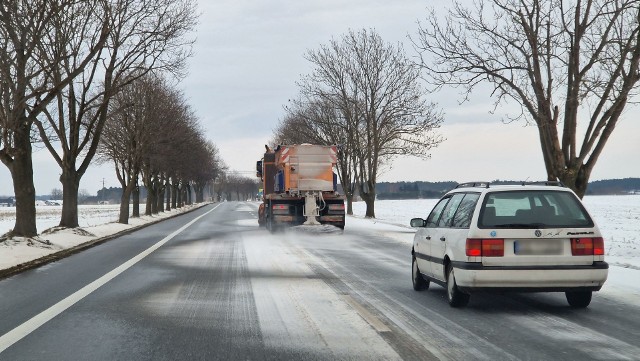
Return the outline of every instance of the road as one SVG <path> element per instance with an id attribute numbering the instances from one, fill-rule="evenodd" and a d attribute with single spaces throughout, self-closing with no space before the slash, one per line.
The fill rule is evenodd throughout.
<path id="1" fill-rule="evenodd" d="M 588 310 L 569 309 L 562 294 L 474 295 L 467 309 L 452 309 L 447 305 L 444 288 L 433 284 L 426 292 L 413 292 L 410 279 L 410 245 L 361 228 L 346 227 L 344 234 L 299 230 L 272 235 L 257 226 L 257 204 L 231 202 L 208 206 L 123 236 L 51 264 L 0 281 L 0 360 L 331 360 L 342 359 L 369 360 L 437 360 L 640 360 L 640 303 L 596 294 Z"/>

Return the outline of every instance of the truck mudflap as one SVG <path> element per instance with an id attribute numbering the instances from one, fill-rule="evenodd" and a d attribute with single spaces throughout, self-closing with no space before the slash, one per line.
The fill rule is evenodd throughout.
<path id="1" fill-rule="evenodd" d="M 341 229 L 344 229 L 345 223 L 345 218 L 344 216 L 334 215 L 325 215 L 327 216 L 322 216 L 318 217 L 321 224 L 326 224 L 335 226 Z"/>
<path id="2" fill-rule="evenodd" d="M 258 212 L 258 223 L 259 227 L 264 227 L 266 226 L 265 213 L 265 205 L 266 204 L 262 203 L 259 205 Z"/>
<path id="3" fill-rule="evenodd" d="M 344 220 L 344 216 L 332 215 L 328 215 L 324 216 L 320 216 L 318 220 L 322 223 L 326 222 L 329 223 L 344 223 L 345 219 Z"/>

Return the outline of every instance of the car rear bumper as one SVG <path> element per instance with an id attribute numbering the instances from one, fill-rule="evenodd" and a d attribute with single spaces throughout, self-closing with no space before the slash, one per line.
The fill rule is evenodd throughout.
<path id="1" fill-rule="evenodd" d="M 505 267 L 483 266 L 479 263 L 454 262 L 454 270 L 457 285 L 463 290 L 468 291 L 483 289 L 499 289 L 523 291 L 565 291 L 589 289 L 594 290 L 599 290 L 607 279 L 609 265 L 605 262 L 595 262 L 591 265 L 559 266 L 511 266 Z"/>

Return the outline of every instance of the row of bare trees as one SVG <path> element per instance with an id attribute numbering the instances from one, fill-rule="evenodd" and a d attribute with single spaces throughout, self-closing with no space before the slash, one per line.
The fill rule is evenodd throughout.
<path id="1" fill-rule="evenodd" d="M 94 158 L 110 110 L 113 97 L 134 81 L 152 72 L 167 72 L 180 77 L 194 41 L 189 35 L 197 21 L 196 3 L 190 0 L 4 0 L 0 4 L 0 159 L 11 173 L 16 201 L 16 221 L 12 235 L 31 237 L 37 235 L 35 216 L 35 189 L 33 181 L 32 146 L 34 142 L 42 141 L 60 167 L 64 202 L 60 225 L 66 227 L 78 227 L 77 203 L 79 182 Z"/>
<path id="2" fill-rule="evenodd" d="M 251 199 L 252 200 L 256 198 L 260 185 L 256 178 L 250 178 L 233 172 L 225 173 L 224 172 L 218 176 L 214 184 L 215 192 L 218 200 L 232 200 L 243 201 Z"/>
<path id="3" fill-rule="evenodd" d="M 128 223 L 130 201 L 133 197 L 133 217 L 139 216 L 139 180 L 147 191 L 145 214 L 149 215 L 181 206 L 186 203 L 192 203 L 191 194 L 195 193 L 197 202 L 204 201 L 204 192 L 209 183 L 220 175 L 224 167 L 215 145 L 206 139 L 201 129 L 197 118 L 187 103 L 183 95 L 174 88 L 163 78 L 154 74 L 148 74 L 125 86 L 112 100 L 98 150 L 101 161 L 113 163 L 123 190 L 121 198 L 119 223 Z"/>
<path id="4" fill-rule="evenodd" d="M 347 213 L 352 215 L 352 202 L 356 189 L 366 204 L 366 217 L 375 217 L 376 181 L 383 167 L 390 166 L 393 158 L 399 155 L 410 155 L 427 158 L 431 149 L 443 140 L 435 131 L 440 125 L 442 118 L 435 105 L 426 101 L 426 90 L 420 85 L 420 71 L 408 58 L 401 45 L 385 42 L 375 30 L 364 29 L 359 31 L 350 31 L 316 50 L 309 50 L 304 57 L 313 65 L 313 71 L 297 82 L 301 94 L 286 107 L 286 115 L 275 131 L 274 140 L 279 143 L 297 143 L 340 144 L 339 159 L 337 172 L 347 199 Z"/>

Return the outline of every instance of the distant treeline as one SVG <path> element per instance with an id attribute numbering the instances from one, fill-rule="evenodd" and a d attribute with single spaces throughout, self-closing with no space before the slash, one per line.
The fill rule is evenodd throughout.
<path id="1" fill-rule="evenodd" d="M 415 182 L 384 182 L 376 184 L 377 195 L 377 199 L 383 200 L 388 199 L 418 199 L 439 198 L 448 191 L 454 188 L 459 183 L 450 181 L 446 182 L 433 182 L 417 181 Z M 627 178 L 623 179 L 618 179 L 602 180 L 590 182 L 587 191 L 586 195 L 607 195 L 630 194 L 640 194 L 640 178 Z M 491 181 L 500 184 L 511 183 L 517 184 L 521 182 L 513 181 L 499 181 Z"/>
<path id="2" fill-rule="evenodd" d="M 640 178 L 626 178 L 622 179 L 617 179 L 603 180 L 590 182 L 586 194 L 589 195 L 605 195 L 628 194 L 640 194 Z"/>
<path id="3" fill-rule="evenodd" d="M 415 182 L 384 182 L 376 184 L 377 198 L 381 200 L 388 199 L 410 199 L 433 198 L 440 198 L 445 193 L 455 187 L 459 183 L 453 182 L 430 182 L 419 181 Z"/>

